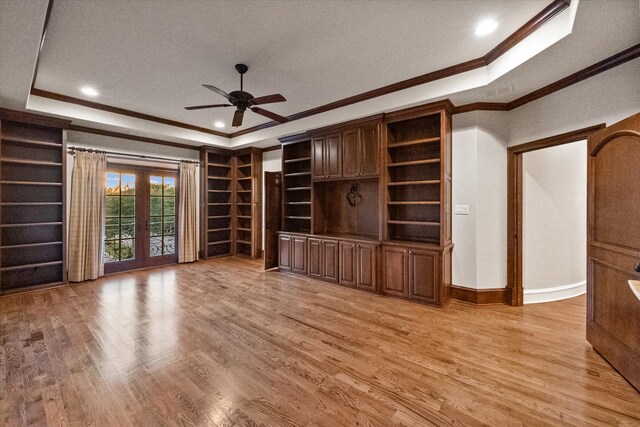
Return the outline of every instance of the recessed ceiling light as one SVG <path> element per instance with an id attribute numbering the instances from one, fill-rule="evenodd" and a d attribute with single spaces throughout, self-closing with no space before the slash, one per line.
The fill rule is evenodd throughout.
<path id="1" fill-rule="evenodd" d="M 225 126 L 223 122 L 221 121 L 215 121 L 214 124 L 215 127 L 218 128 L 224 128 Z"/>
<path id="2" fill-rule="evenodd" d="M 94 97 L 97 96 L 98 96 L 99 93 L 93 88 L 88 86 L 85 86 L 80 89 L 83 94 Z"/>
<path id="3" fill-rule="evenodd" d="M 498 24 L 495 20 L 489 19 L 485 19 L 478 24 L 475 30 L 475 34 L 478 36 L 482 36 L 487 35 L 491 33 L 497 28 Z"/>

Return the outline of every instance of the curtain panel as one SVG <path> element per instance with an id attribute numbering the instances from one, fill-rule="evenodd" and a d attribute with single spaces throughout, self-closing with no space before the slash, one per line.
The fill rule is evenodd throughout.
<path id="1" fill-rule="evenodd" d="M 105 153 L 75 152 L 72 172 L 71 195 L 71 202 L 69 218 L 68 267 L 68 280 L 72 282 L 78 282 L 86 280 L 93 280 L 104 275 L 104 265 L 103 236 L 105 220 L 105 205 L 107 158 Z"/>
<path id="2" fill-rule="evenodd" d="M 178 208 L 178 231 L 179 240 L 178 245 L 179 259 L 179 263 L 184 263 L 197 261 L 198 257 L 198 245 L 197 238 L 198 234 L 197 223 L 197 193 L 196 189 L 198 166 L 197 164 L 188 162 L 180 162 L 179 184 L 180 182 Z"/>

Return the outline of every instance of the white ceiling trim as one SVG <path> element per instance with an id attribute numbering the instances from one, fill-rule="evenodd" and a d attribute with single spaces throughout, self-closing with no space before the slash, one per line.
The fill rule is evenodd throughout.
<path id="1" fill-rule="evenodd" d="M 279 137 L 379 113 L 392 111 L 444 98 L 456 93 L 485 86 L 512 70 L 569 35 L 572 31 L 579 0 L 573 0 L 570 6 L 539 29 L 517 44 L 489 65 L 474 70 L 378 97 L 365 101 L 295 121 L 243 135 L 230 139 L 196 131 L 158 123 L 32 95 L 28 97 L 26 108 L 29 110 L 148 133 L 152 133 L 161 138 L 165 136 L 181 142 L 236 148 L 252 145 L 266 146 L 271 140 L 274 144 Z"/>

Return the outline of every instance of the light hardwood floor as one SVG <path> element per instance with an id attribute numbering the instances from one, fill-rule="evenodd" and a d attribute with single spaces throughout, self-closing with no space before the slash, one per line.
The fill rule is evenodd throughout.
<path id="1" fill-rule="evenodd" d="M 276 272 L 262 272 L 260 263 L 236 257 L 123 274 L 53 290 L 0 298 L 0 424 L 5 425 L 212 425 L 216 426 L 267 425 L 279 426 L 308 425 L 410 425 L 640 425 L 640 396 L 585 342 L 585 298 L 521 307 L 477 307 L 453 302 L 444 312 L 408 302 L 375 296 Z"/>

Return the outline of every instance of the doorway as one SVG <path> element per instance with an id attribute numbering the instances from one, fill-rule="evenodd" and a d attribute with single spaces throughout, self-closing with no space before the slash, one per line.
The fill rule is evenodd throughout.
<path id="1" fill-rule="evenodd" d="M 109 164 L 106 182 L 106 215 L 104 235 L 105 274 L 178 262 L 176 215 L 177 211 L 178 176 L 175 170 L 156 169 L 126 165 Z"/>
<path id="2" fill-rule="evenodd" d="M 507 273 L 506 302 L 511 305 L 520 306 L 524 304 L 523 272 L 523 154 L 529 152 L 583 140 L 587 138 L 590 134 L 605 127 L 604 123 L 528 143 L 513 146 L 508 148 L 508 166 L 507 215 Z"/>
<path id="3" fill-rule="evenodd" d="M 586 262 L 587 176 L 587 140 L 583 140 L 525 153 L 523 157 L 523 270 L 523 304 L 550 302 L 575 297 L 586 293 Z"/>
<path id="4" fill-rule="evenodd" d="M 281 230 L 282 214 L 282 174 L 279 172 L 265 172 L 265 204 L 265 225 L 264 246 L 265 244 L 264 256 L 265 270 L 278 267 L 278 237 L 277 233 Z"/>

